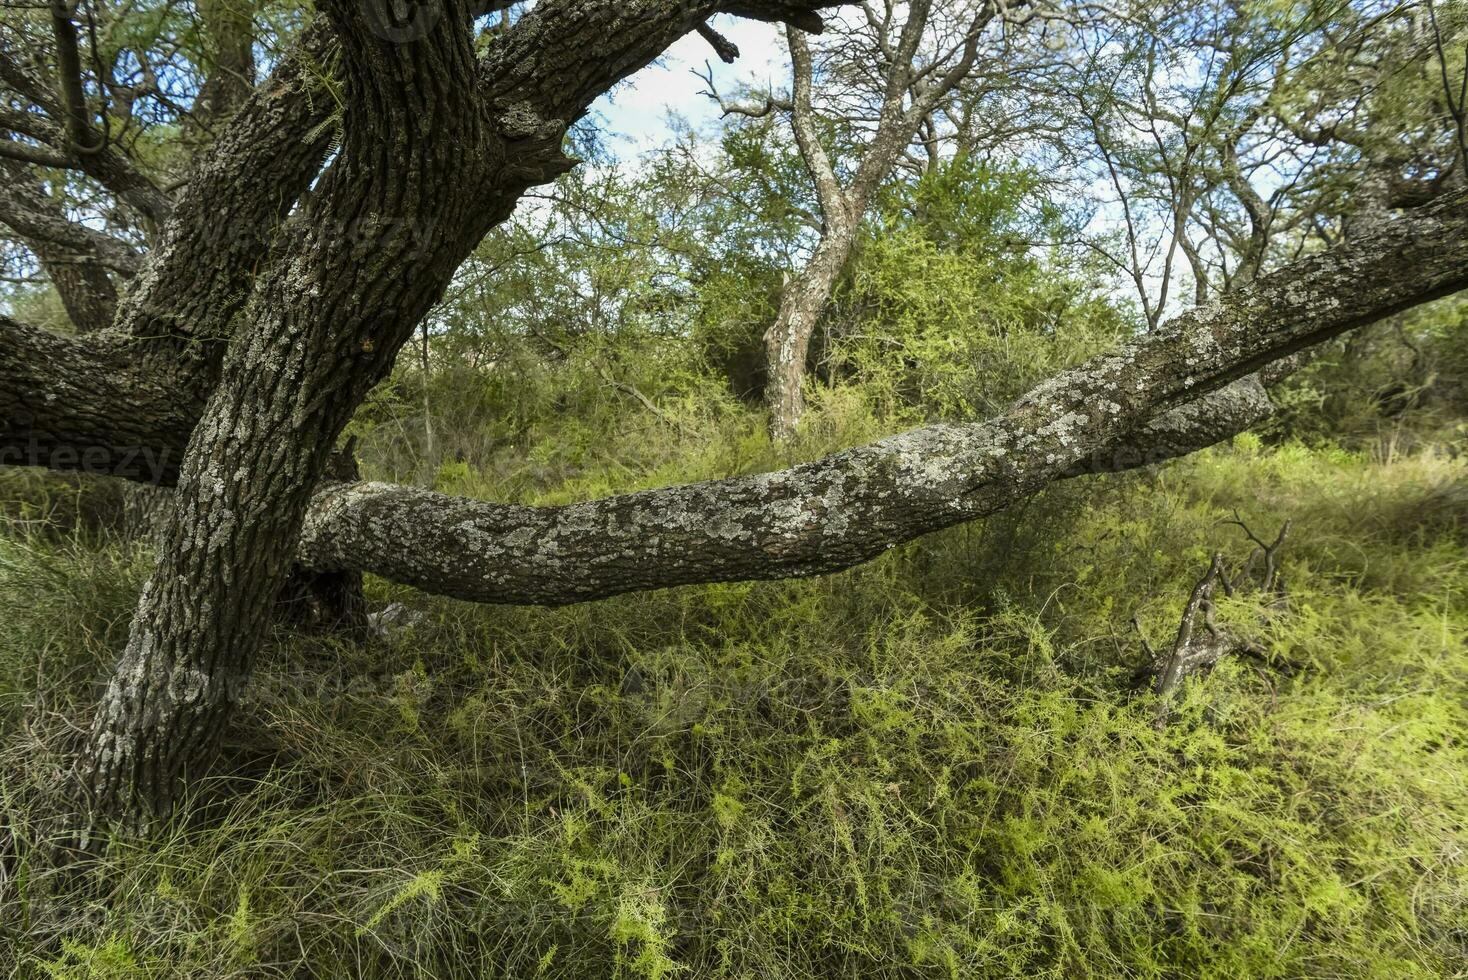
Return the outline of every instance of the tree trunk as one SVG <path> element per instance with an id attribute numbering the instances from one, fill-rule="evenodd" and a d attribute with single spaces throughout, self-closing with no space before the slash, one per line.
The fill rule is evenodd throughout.
<path id="1" fill-rule="evenodd" d="M 980 36 L 1000 8 L 983 3 L 975 10 L 964 41 L 950 50 L 946 58 L 925 66 L 926 79 L 915 78 L 919 49 L 929 22 L 932 0 L 913 0 L 894 41 L 890 8 L 881 44 L 886 62 L 878 67 L 884 88 L 876 129 L 859 156 L 859 162 L 847 188 L 842 187 L 833 162 L 823 146 L 812 98 L 814 67 L 809 45 L 801 32 L 791 27 L 786 31 L 792 66 L 792 82 L 789 109 L 792 133 L 816 193 L 823 219 L 820 241 L 807 266 L 787 285 L 776 321 L 766 333 L 767 398 L 772 436 L 778 443 L 794 436 L 804 411 L 803 386 L 810 340 L 821 314 L 850 255 L 862 217 L 881 184 L 888 178 L 898 159 L 930 114 L 969 74 L 977 56 Z"/>
<path id="2" fill-rule="evenodd" d="M 349 641 L 364 642 L 371 634 L 362 570 L 353 568 L 321 569 L 312 568 L 295 561 L 276 601 L 276 621 L 289 628 L 301 632 L 333 635 Z M 330 481 L 356 482 L 361 478 L 355 454 L 355 437 L 328 459 L 323 477 Z"/>
<path id="3" fill-rule="evenodd" d="M 0 160 L 0 222 L 26 243 L 55 288 L 72 323 L 79 333 L 97 332 L 110 326 L 117 306 L 117 291 L 108 271 L 109 260 L 114 267 L 130 272 L 140 260 L 120 241 L 71 221 L 60 205 L 31 170 L 12 161 Z"/>
<path id="4" fill-rule="evenodd" d="M 765 334 L 767 369 L 766 400 L 770 411 L 772 436 L 778 441 L 788 440 L 795 434 L 804 411 L 803 387 L 811 338 L 854 244 L 856 233 L 856 224 L 841 214 L 834 219 L 828 216 L 826 229 L 810 261 L 785 288 L 777 318 Z"/>
<path id="5" fill-rule="evenodd" d="M 719 11 L 821 29 L 815 10 L 836 0 L 544 0 L 476 60 L 469 2 L 411 3 L 401 9 L 328 0 L 320 4 L 330 29 L 309 28 L 301 45 L 243 107 L 173 202 L 137 203 L 157 224 L 172 219 L 118 312 L 118 334 L 82 344 L 0 319 L 0 461 L 95 470 L 177 486 L 153 571 L 140 596 L 128 643 L 72 773 L 84 816 L 73 841 L 88 851 L 100 845 L 108 828 L 144 832 L 172 813 L 183 774 L 206 765 L 245 682 L 294 552 L 304 515 L 337 435 L 472 249 L 532 185 L 548 182 L 575 164 L 561 152 L 567 126 L 610 86 L 651 62 L 671 43 Z M 337 159 L 306 195 L 327 140 L 310 118 L 336 99 L 310 97 L 311 78 L 334 46 L 331 73 L 341 84 L 344 135 Z M 164 456 L 188 441 L 181 463 L 158 455 L 147 477 L 112 465 L 116 450 L 161 449 Z"/>
<path id="6" fill-rule="evenodd" d="M 79 333 L 90 333 L 100 331 L 110 326 L 116 309 L 117 292 L 105 268 L 93 256 L 72 254 L 48 245 L 38 245 L 36 255 L 59 296 L 70 320 Z"/>
<path id="7" fill-rule="evenodd" d="M 77 843 L 84 850 L 96 848 L 108 823 L 130 833 L 143 833 L 171 815 L 183 776 L 207 764 L 246 681 L 286 574 L 311 491 L 323 473 L 336 437 L 367 390 L 390 368 L 393 357 L 478 236 L 464 236 L 458 216 L 473 209 L 478 186 L 496 181 L 490 162 L 505 160 L 503 145 L 492 147 L 485 112 L 475 99 L 473 54 L 464 7 L 450 12 L 419 40 L 397 45 L 376 37 L 355 6 L 342 1 L 328 7 L 342 41 L 347 109 L 344 146 L 304 214 L 283 231 L 291 246 L 258 289 L 245 315 L 249 325 L 227 354 L 222 381 L 210 397 L 183 462 L 172 518 L 161 537 L 157 563 L 142 592 L 127 647 L 100 706 L 75 774 L 88 816 Z"/>

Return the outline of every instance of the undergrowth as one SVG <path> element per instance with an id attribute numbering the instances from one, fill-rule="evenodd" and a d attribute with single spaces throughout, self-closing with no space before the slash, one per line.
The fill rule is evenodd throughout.
<path id="1" fill-rule="evenodd" d="M 215 776 L 194 780 L 194 800 L 166 836 L 115 847 L 82 886 L 31 868 L 26 805 L 56 791 L 69 745 L 120 645 L 147 556 L 138 546 L 16 524 L 0 542 L 0 716 L 6 729 L 0 780 L 20 859 L 0 901 L 0 962 L 12 975 L 61 978 L 274 977 L 1453 977 L 1468 963 L 1468 652 L 1468 559 L 1461 520 L 1465 465 L 1449 457 L 1275 447 L 1250 438 L 1152 472 L 1060 486 L 1018 511 L 899 548 L 878 562 L 822 580 L 686 588 L 555 610 L 474 607 L 370 582 L 374 606 L 404 602 L 419 618 L 366 649 L 282 633 L 274 639 Z M 1250 629 L 1280 663 L 1229 660 L 1191 684 L 1163 731 L 1130 679 L 1144 659 L 1136 628 L 1162 647 L 1212 551 L 1242 560 L 1250 549 L 1234 518 L 1263 534 L 1293 521 L 1285 568 L 1291 609 L 1262 627 L 1242 601 L 1222 613 Z M 693 475 L 654 461 L 620 478 L 599 467 L 523 483 L 526 499 L 563 499 Z M 449 469 L 439 480 L 473 492 L 468 473 Z M 750 435 L 749 466 L 771 462 Z"/>

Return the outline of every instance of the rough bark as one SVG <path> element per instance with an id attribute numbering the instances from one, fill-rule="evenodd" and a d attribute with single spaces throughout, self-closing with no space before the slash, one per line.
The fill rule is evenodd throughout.
<path id="1" fill-rule="evenodd" d="M 439 594 L 485 602 L 560 604 L 673 585 L 816 575 L 850 567 L 920 535 L 995 512 L 1061 478 L 1124 469 L 1203 448 L 1269 415 L 1270 407 L 1256 370 L 1359 325 L 1468 286 L 1468 196 L 1461 196 L 1379 229 L 1376 235 L 1302 261 L 1170 322 L 1145 338 L 1063 373 L 1035 389 L 1001 417 L 979 424 L 931 426 L 776 473 L 629 494 L 566 507 L 538 508 L 467 501 L 413 488 L 364 483 L 323 488 L 314 500 L 300 541 L 301 559 L 313 567 L 362 569 Z"/>
<path id="2" fill-rule="evenodd" d="M 184 461 L 171 520 L 161 537 L 157 564 L 142 593 L 126 650 L 99 709 L 76 773 L 93 819 L 118 818 L 129 831 L 144 830 L 171 812 L 182 776 L 210 758 L 268 622 L 269 609 L 281 586 L 307 500 L 338 434 L 367 390 L 386 372 L 405 335 L 434 302 L 463 255 L 455 216 L 474 207 L 472 188 L 494 179 L 493 164 L 508 155 L 473 96 L 474 61 L 465 7 L 454 9 L 420 39 L 399 45 L 377 38 L 348 3 L 326 7 L 337 25 L 347 105 L 341 153 L 303 214 L 281 231 L 291 239 L 288 252 L 260 284 L 246 312 L 249 324 L 227 353 L 222 382 L 209 399 Z M 358 242 L 343 242 L 341 229 L 367 219 Z M 344 247 L 353 253 L 350 270 L 341 261 Z"/>
<path id="3" fill-rule="evenodd" d="M 0 318 L 0 406 L 7 428 L 0 431 L 0 464 L 30 465 L 111 475 L 135 481 L 170 486 L 176 483 L 185 444 L 196 420 L 177 403 L 169 386 L 152 384 L 132 370 L 125 349 L 91 361 L 97 346 L 59 338 Z M 419 491 L 400 497 L 396 488 L 363 484 L 344 495 L 341 485 L 324 487 L 312 498 L 299 560 L 322 571 L 367 570 L 434 592 L 487 602 L 559 604 L 597 598 L 639 588 L 709 581 L 697 553 L 681 556 L 679 564 L 644 586 L 612 576 L 603 581 L 594 561 L 581 565 L 569 559 L 542 581 L 521 571 L 518 559 L 479 575 L 475 549 L 484 536 L 458 526 L 462 518 L 510 527 L 515 509 Z M 1258 378 L 1250 377 L 1157 416 L 1139 429 L 1090 451 L 1066 472 L 1068 476 L 1124 470 L 1197 451 L 1262 422 L 1273 408 Z M 399 554 L 422 535 L 438 541 L 417 556 Z M 596 551 L 621 547 L 591 534 L 578 547 Z M 373 516 L 385 501 L 393 501 L 390 511 Z"/>
<path id="4" fill-rule="evenodd" d="M 120 306 L 115 329 L 135 342 L 140 367 L 171 375 L 180 389 L 178 396 L 199 411 L 210 390 L 236 318 L 251 294 L 251 287 L 267 263 L 282 222 L 318 174 L 333 134 L 328 123 L 333 104 L 320 79 L 337 46 L 330 26 L 320 21 L 307 28 L 266 82 L 241 107 L 223 133 L 196 162 L 178 196 L 174 212 Z"/>
<path id="5" fill-rule="evenodd" d="M 335 45 L 330 30 L 319 24 L 306 29 L 268 81 L 239 110 L 223 133 L 199 158 L 172 203 L 141 203 L 154 229 L 154 246 L 145 259 L 115 239 L 64 221 L 11 192 L 0 198 L 0 217 L 23 238 L 51 242 L 74 253 L 90 248 L 104 266 L 129 275 L 140 272 L 123 298 L 116 331 L 136 339 L 139 365 L 171 372 L 180 400 L 191 401 L 197 415 L 210 388 L 233 319 L 248 297 L 279 223 L 318 172 L 332 134 L 328 121 L 333 104 L 320 81 Z M 139 176 L 122 173 L 126 161 L 95 161 L 94 153 L 63 165 L 104 170 L 97 178 L 121 197 L 130 186 L 158 191 Z M 47 114 L 62 115 L 63 111 L 21 67 L 7 59 L 0 59 L 6 83 L 37 102 Z M 26 113 L 23 119 L 38 140 L 64 144 L 64 139 L 41 114 Z"/>
<path id="6" fill-rule="evenodd" d="M 354 568 L 316 569 L 294 562 L 277 598 L 273 613 L 276 622 L 299 632 L 334 635 L 348 640 L 363 641 L 371 632 L 362 571 Z M 361 479 L 355 452 L 355 440 L 351 439 L 328 459 L 323 478 L 331 482 L 352 482 Z"/>
<path id="7" fill-rule="evenodd" d="M 168 382 L 137 368 L 130 351 L 123 345 L 100 338 L 65 338 L 0 317 L 0 465 L 34 466 L 115 476 L 138 483 L 175 484 L 185 445 L 199 417 Z"/>
<path id="8" fill-rule="evenodd" d="M 200 157 L 177 196 L 177 205 L 144 258 L 113 239 L 62 221 L 24 193 L 0 197 L 0 217 L 19 234 L 72 250 L 88 249 L 103 263 L 132 277 L 107 334 L 73 342 L 0 319 L 0 462 L 109 474 L 136 481 L 170 486 L 176 484 L 185 444 L 216 381 L 223 351 L 255 278 L 266 263 L 281 222 L 318 173 L 332 135 L 327 123 L 332 105 L 319 77 L 336 44 L 330 28 L 320 22 L 308 28 L 269 78 L 237 112 L 230 127 Z"/>
<path id="9" fill-rule="evenodd" d="M 92 256 L 70 253 L 41 244 L 35 250 L 35 255 L 56 290 L 69 319 L 79 333 L 90 333 L 105 329 L 111 324 L 117 304 L 117 291 L 105 269 Z"/>
<path id="10" fill-rule="evenodd" d="M 209 72 L 194 105 L 194 115 L 206 128 L 229 118 L 249 97 L 254 87 L 255 65 L 253 46 L 255 37 L 250 0 L 199 0 L 197 6 L 208 40 Z"/>
<path id="11" fill-rule="evenodd" d="M 467 5 L 423 5 L 407 35 L 372 21 L 370 10 L 339 0 L 324 6 L 339 39 L 345 103 L 341 151 L 304 208 L 281 228 L 278 258 L 258 281 L 183 462 L 171 520 L 160 538 L 156 567 L 143 589 L 126 649 L 100 706 L 75 772 L 87 817 L 77 845 L 94 849 L 109 824 L 133 833 L 153 826 L 172 812 L 183 775 L 206 765 L 251 669 L 271 604 L 281 588 L 313 488 L 322 476 L 331 447 L 363 396 L 384 374 L 420 319 L 441 295 L 456 267 L 491 226 L 505 218 L 528 186 L 551 179 L 572 164 L 560 151 L 568 117 L 546 118 L 522 94 L 581 113 L 593 97 L 708 17 L 717 6 L 549 2 L 539 5 L 507 35 L 487 84 L 478 84 Z M 523 87 L 505 83 L 526 66 L 512 54 L 516 38 L 531 38 L 542 71 L 548 54 L 577 65 L 570 55 L 593 37 L 608 56 L 567 74 L 549 89 L 542 74 L 521 75 Z"/>

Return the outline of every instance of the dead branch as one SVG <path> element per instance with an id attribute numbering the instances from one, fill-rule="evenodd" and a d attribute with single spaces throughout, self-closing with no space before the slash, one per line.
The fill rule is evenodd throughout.
<path id="1" fill-rule="evenodd" d="M 1159 656 L 1146 639 L 1136 616 L 1132 620 L 1154 674 L 1153 691 L 1158 698 L 1154 723 L 1160 728 L 1165 726 L 1172 703 L 1187 677 L 1210 669 L 1227 655 L 1245 655 L 1263 665 L 1282 666 L 1289 674 L 1299 669 L 1297 664 L 1275 658 L 1257 644 L 1220 627 L 1216 621 L 1215 590 L 1222 589 L 1224 596 L 1233 597 L 1238 588 L 1230 577 L 1222 553 L 1215 553 L 1206 572 L 1193 588 L 1173 640 L 1165 655 Z M 1256 546 L 1238 579 L 1241 584 L 1251 584 L 1254 590 L 1271 598 L 1270 606 L 1274 612 L 1284 609 L 1284 591 L 1279 569 L 1278 554 L 1287 537 L 1292 522 L 1285 521 L 1273 543 L 1267 543 L 1252 532 L 1235 511 L 1235 518 L 1225 523 L 1239 526 Z M 1250 583 L 1249 576 L 1262 555 L 1263 569 L 1256 581 Z M 1261 625 L 1266 625 L 1275 618 L 1272 612 L 1263 616 Z"/>

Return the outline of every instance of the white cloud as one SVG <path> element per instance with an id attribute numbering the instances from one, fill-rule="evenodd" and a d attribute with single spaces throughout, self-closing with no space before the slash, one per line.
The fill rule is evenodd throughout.
<path id="1" fill-rule="evenodd" d="M 705 62 L 712 66 L 715 83 L 727 97 L 744 84 L 779 88 L 788 87 L 788 60 L 778 26 L 737 18 L 720 18 L 714 26 L 740 49 L 740 56 L 733 65 L 722 64 L 706 41 L 693 32 L 672 45 L 661 59 L 640 71 L 612 93 L 599 99 L 592 108 L 603 117 L 605 128 L 620 137 L 611 144 L 618 155 L 631 157 L 664 144 L 672 136 L 668 121 L 670 113 L 680 116 L 696 127 L 705 126 L 718 118 L 717 106 L 700 93 L 705 85 L 692 71 L 702 72 Z"/>

